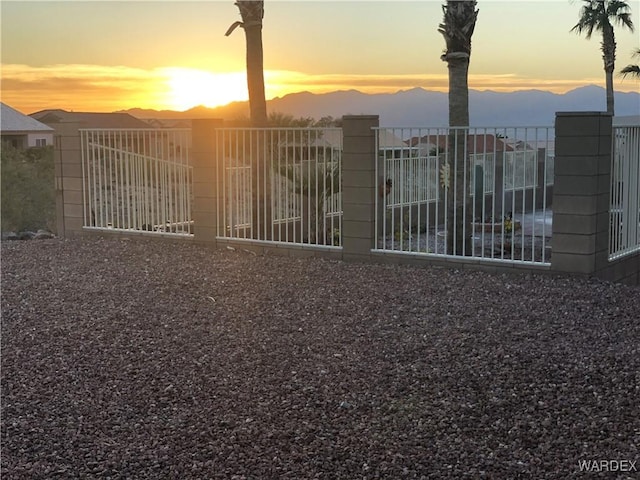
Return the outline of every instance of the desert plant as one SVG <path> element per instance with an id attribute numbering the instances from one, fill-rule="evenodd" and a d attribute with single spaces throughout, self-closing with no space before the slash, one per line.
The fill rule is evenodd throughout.
<path id="1" fill-rule="evenodd" d="M 36 147 L 25 150 L 17 149 L 7 143 L 3 143 L 1 150 L 1 225 L 2 231 L 15 231 L 45 229 L 52 230 L 55 223 L 55 200 L 53 147 Z"/>
<path id="2" fill-rule="evenodd" d="M 303 203 L 308 202 L 310 218 L 308 220 L 311 237 L 309 241 L 320 244 L 326 236 L 319 231 L 319 227 L 323 224 L 320 220 L 327 212 L 327 202 L 331 196 L 341 191 L 340 170 L 337 164 L 310 163 L 308 168 L 297 169 L 292 165 L 279 167 L 279 174 L 290 182 L 293 192 L 302 199 L 306 199 Z M 327 232 L 330 237 L 335 236 L 335 231 Z"/>

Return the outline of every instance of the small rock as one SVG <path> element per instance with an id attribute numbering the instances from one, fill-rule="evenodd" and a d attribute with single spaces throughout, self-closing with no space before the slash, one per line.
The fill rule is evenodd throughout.
<path id="1" fill-rule="evenodd" d="M 18 233 L 18 236 L 20 240 L 30 240 L 34 238 L 36 234 L 34 232 L 30 231 L 22 231 Z"/>
<path id="2" fill-rule="evenodd" d="M 44 239 L 49 239 L 54 238 L 54 234 L 45 230 L 38 230 L 33 237 L 33 239 L 39 240 Z"/>

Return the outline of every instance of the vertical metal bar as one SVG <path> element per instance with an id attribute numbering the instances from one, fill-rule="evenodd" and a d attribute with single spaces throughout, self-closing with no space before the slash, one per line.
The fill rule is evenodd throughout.
<path id="1" fill-rule="evenodd" d="M 106 143 L 105 180 L 105 195 L 107 203 L 105 208 L 106 218 L 106 227 L 111 227 L 113 223 L 114 204 L 113 193 L 113 170 L 112 166 L 113 156 L 113 152 L 111 148 L 111 136 L 112 132 L 108 131 L 104 133 L 107 139 Z"/>
<path id="2" fill-rule="evenodd" d="M 375 213 L 374 218 L 374 225 L 376 241 L 375 244 L 380 249 L 386 249 L 386 224 L 385 219 L 386 217 L 385 212 L 381 212 L 382 207 L 377 190 L 374 194 L 374 209 Z M 384 175 L 384 167 L 382 172 L 380 172 L 380 162 L 378 153 L 379 149 L 379 145 L 378 130 L 374 128 L 374 140 L 375 144 L 374 153 L 374 161 L 375 181 L 378 182 L 381 177 L 381 174 Z M 383 222 L 379 222 L 381 218 Z"/>
<path id="3" fill-rule="evenodd" d="M 233 237 L 241 237 L 241 228 L 245 237 L 248 230 L 253 237 L 253 214 L 252 210 L 253 206 L 253 181 L 251 181 L 251 189 L 247 189 L 246 168 L 247 161 L 245 149 L 246 135 L 247 131 L 243 129 L 239 131 L 235 131 L 232 137 L 235 141 L 236 145 L 234 151 L 234 164 L 236 168 L 231 171 L 234 173 L 233 181 L 234 185 L 232 191 L 235 198 L 231 208 L 234 216 L 232 226 Z M 255 166 L 250 163 L 248 165 L 250 177 L 254 175 Z M 246 216 L 249 211 L 250 217 Z M 247 221 L 249 222 L 247 230 Z"/>
<path id="4" fill-rule="evenodd" d="M 215 140 L 215 155 L 214 160 L 216 183 L 216 189 L 215 193 L 217 197 L 216 206 L 216 237 L 226 235 L 227 216 L 226 211 L 227 199 L 226 188 L 227 184 L 226 179 L 227 171 L 224 159 L 224 153 L 225 149 L 224 144 L 224 130 L 217 128 L 213 132 Z M 189 164 L 191 169 L 191 158 L 189 158 Z M 193 218 L 190 213 L 189 219 Z M 192 181 L 196 180 L 192 176 Z M 221 159 L 223 159 L 221 165 Z M 222 233 L 221 231 L 222 224 Z"/>
<path id="5" fill-rule="evenodd" d="M 159 164 L 159 182 L 160 184 L 159 195 L 161 211 L 159 213 L 158 224 L 162 224 L 164 231 L 171 228 L 171 203 L 172 199 L 170 183 L 171 167 L 166 155 L 166 149 L 164 143 L 164 135 L 156 133 L 155 136 L 157 137 L 156 142 L 160 150 L 156 157 Z"/>
<path id="6" fill-rule="evenodd" d="M 528 160 L 528 130 L 525 126 L 524 131 L 524 142 L 522 158 L 523 156 L 523 181 L 522 200 L 521 229 L 520 228 L 521 246 L 520 259 L 524 261 L 524 252 L 525 248 L 524 235 L 524 219 L 527 212 L 526 207 L 526 196 L 528 188 L 528 177 L 527 173 L 529 161 Z M 515 220 L 513 223 L 513 231 L 515 236 Z"/>
<path id="7" fill-rule="evenodd" d="M 170 141 L 174 131 L 161 133 L 162 157 L 162 161 L 165 166 L 166 178 L 165 176 L 166 192 L 168 199 L 166 207 L 167 215 L 166 222 L 168 231 L 172 233 L 177 231 L 177 224 L 178 218 L 176 214 L 177 200 L 176 193 L 177 167 L 176 158 L 172 158 L 171 151 L 171 146 L 174 142 Z"/>
<path id="8" fill-rule="evenodd" d="M 262 179 L 261 205 L 262 209 L 262 217 L 263 233 L 261 239 L 266 240 L 269 238 L 269 231 L 273 232 L 273 223 L 271 218 L 268 218 L 268 209 L 267 200 L 269 196 L 267 192 L 270 190 L 268 169 L 270 169 L 272 157 L 271 151 L 268 156 L 266 153 L 266 131 L 262 128 L 257 130 L 256 135 L 257 141 L 254 148 L 256 160 L 261 167 Z"/>
<path id="9" fill-rule="evenodd" d="M 541 236 L 540 238 L 541 242 L 541 251 L 540 262 L 544 263 L 546 254 L 546 239 L 545 235 L 547 212 L 546 196 L 548 176 L 548 170 L 549 148 L 550 147 L 548 138 L 549 134 L 549 128 L 544 127 L 541 136 L 543 140 L 544 150 L 544 156 L 542 159 L 542 189 L 540 193 L 541 197 L 542 210 L 541 215 L 542 215 Z"/>
<path id="10" fill-rule="evenodd" d="M 512 172 L 513 176 L 512 180 L 513 194 L 511 198 L 511 207 L 510 205 L 512 229 L 509 233 L 509 239 L 511 246 L 511 259 L 514 260 L 516 248 L 515 247 L 515 219 L 517 216 L 518 201 L 517 197 L 517 193 L 524 194 L 524 174 L 520 174 L 524 171 L 524 165 L 523 154 L 517 148 L 517 142 L 518 128 L 512 128 L 513 134 L 512 138 L 513 150 L 513 168 Z"/>
<path id="11" fill-rule="evenodd" d="M 230 226 L 230 237 L 239 237 L 241 232 L 240 224 L 246 233 L 247 212 L 249 209 L 248 205 L 252 205 L 252 190 L 243 189 L 246 185 L 245 176 L 246 172 L 245 167 L 246 159 L 244 156 L 244 145 L 241 146 L 241 139 L 244 144 L 245 130 L 229 131 L 229 141 L 233 142 L 231 151 L 232 157 L 231 161 L 230 192 L 231 199 L 229 211 L 232 216 Z M 253 227 L 253 222 L 251 220 L 248 226 L 249 232 Z M 253 176 L 253 170 L 254 166 L 250 165 L 249 173 Z"/>
<path id="12" fill-rule="evenodd" d="M 125 135 L 123 140 L 123 134 L 121 130 L 119 137 L 118 146 L 120 153 L 120 159 L 123 170 L 123 175 L 125 187 L 125 206 L 126 204 L 125 216 L 123 220 L 123 227 L 127 229 L 132 229 L 132 196 L 134 192 L 132 188 L 132 173 L 130 160 L 126 151 L 127 139 L 128 137 Z"/>
<path id="13" fill-rule="evenodd" d="M 631 213 L 633 229 L 635 233 L 630 239 L 630 246 L 637 248 L 640 244 L 640 127 L 628 127 L 627 130 L 630 138 L 628 144 L 628 156 L 630 165 L 635 169 L 630 177 L 630 187 L 634 194 L 630 207 Z"/>
<path id="14" fill-rule="evenodd" d="M 119 137 L 121 134 L 121 129 L 113 133 L 112 143 L 112 147 L 114 150 L 114 165 L 116 190 L 117 208 L 113 226 L 115 228 L 122 228 L 123 224 L 124 204 L 124 189 L 122 175 L 122 164 L 120 160 Z"/>
<path id="15" fill-rule="evenodd" d="M 434 224 L 435 226 L 435 246 L 434 253 L 439 254 L 438 249 L 439 243 L 438 238 L 440 231 L 439 232 L 440 206 L 444 211 L 444 232 L 443 237 L 445 240 L 445 247 L 444 252 L 446 255 L 447 249 L 446 247 L 447 241 L 446 237 L 447 233 L 447 210 L 449 185 L 445 185 L 442 190 L 443 194 L 441 200 L 439 197 L 436 203 Z M 438 192 L 440 192 L 440 184 L 443 179 L 441 177 L 445 171 L 449 169 L 449 153 L 448 140 L 444 144 L 443 152 L 438 155 L 438 168 L 437 172 L 438 176 Z M 441 130 L 436 130 L 435 136 L 435 143 L 439 149 L 441 143 Z M 450 181 L 450 170 L 447 174 L 447 180 Z M 439 161 L 441 156 L 442 162 Z"/>
<path id="16" fill-rule="evenodd" d="M 107 168 L 109 156 L 107 131 L 102 131 L 101 140 L 102 153 L 101 154 L 100 183 L 100 193 L 101 227 L 106 227 L 108 223 L 108 208 L 107 201 L 108 203 L 107 182 Z"/>
<path id="17" fill-rule="evenodd" d="M 88 179 L 87 177 L 89 169 L 87 164 L 88 160 L 87 150 L 89 144 L 86 131 L 80 130 L 81 144 L 81 158 L 82 180 L 83 217 L 83 226 L 90 226 L 90 217 L 88 205 L 88 194 L 87 190 L 88 184 Z"/>
<path id="18" fill-rule="evenodd" d="M 102 212 L 100 206 L 102 200 L 101 189 L 101 180 L 102 158 L 103 153 L 101 146 L 101 140 L 102 136 L 99 131 L 96 131 L 95 136 L 94 145 L 95 145 L 93 154 L 95 159 L 94 164 L 94 179 L 92 187 L 94 194 L 94 210 L 93 214 L 94 218 L 94 226 L 98 227 L 102 227 Z"/>
<path id="19" fill-rule="evenodd" d="M 453 179 L 451 193 L 453 196 L 453 215 L 452 219 L 453 223 L 453 246 L 454 246 L 452 254 L 456 252 L 457 238 L 458 233 L 457 230 L 458 221 L 457 217 L 458 213 L 457 196 L 457 181 L 458 177 L 457 173 L 458 165 L 458 138 L 459 130 L 454 127 L 453 132 L 454 141 L 453 144 L 453 157 L 452 161 L 453 169 Z"/>

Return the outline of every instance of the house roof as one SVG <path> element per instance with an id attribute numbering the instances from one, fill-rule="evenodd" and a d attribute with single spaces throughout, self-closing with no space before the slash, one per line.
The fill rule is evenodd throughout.
<path id="1" fill-rule="evenodd" d="M 44 110 L 31 114 L 31 117 L 39 121 L 48 125 L 63 123 L 75 122 L 82 123 L 84 128 L 100 128 L 137 129 L 152 128 L 148 123 L 133 116 L 127 113 L 105 113 L 83 112 L 70 112 L 60 109 L 54 109 L 50 110 Z"/>
<path id="2" fill-rule="evenodd" d="M 1 103 L 0 120 L 0 130 L 4 133 L 11 133 L 48 132 L 53 133 L 54 130 L 50 127 L 31 117 L 22 113 L 3 103 Z"/>
<path id="3" fill-rule="evenodd" d="M 405 149 L 409 146 L 406 142 L 396 135 L 394 133 L 392 130 L 385 129 L 381 129 L 378 133 L 379 145 L 380 149 L 390 150 L 397 149 Z"/>
<path id="4" fill-rule="evenodd" d="M 467 149 L 470 154 L 481 153 L 490 153 L 496 151 L 514 151 L 513 147 L 507 144 L 493 134 L 472 134 L 467 136 Z M 446 149 L 449 138 L 447 134 L 441 135 L 428 135 L 421 137 L 413 137 L 407 142 L 412 146 L 428 145 L 442 149 Z"/>
<path id="5" fill-rule="evenodd" d="M 311 142 L 311 146 L 317 147 L 338 149 L 342 147 L 343 137 L 343 133 L 341 129 L 333 128 L 329 128 L 325 129 L 322 129 L 321 134 Z M 397 136 L 391 131 L 391 130 L 381 129 L 379 131 L 379 147 L 384 150 L 403 149 L 407 149 L 407 143 Z M 297 146 L 297 142 L 291 142 L 285 141 L 282 145 Z"/>
<path id="6" fill-rule="evenodd" d="M 153 128 L 179 129 L 184 128 L 192 128 L 192 119 L 166 119 L 150 118 L 143 120 L 146 122 Z"/>
<path id="7" fill-rule="evenodd" d="M 612 120 L 613 126 L 640 126 L 640 115 L 631 115 L 629 116 L 614 116 Z"/>

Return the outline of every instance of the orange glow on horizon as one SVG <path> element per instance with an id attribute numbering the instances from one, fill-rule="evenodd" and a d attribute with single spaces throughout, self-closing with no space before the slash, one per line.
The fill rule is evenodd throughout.
<path id="1" fill-rule="evenodd" d="M 167 67 L 148 70 L 128 67 L 110 67 L 91 65 L 53 65 L 41 67 L 2 64 L 2 101 L 24 113 L 32 113 L 41 109 L 56 108 L 78 111 L 109 112 L 134 108 L 183 111 L 197 106 L 218 107 L 237 101 L 246 101 L 248 97 L 245 72 L 215 72 L 193 68 Z M 448 88 L 447 74 L 363 75 L 336 74 L 314 75 L 299 72 L 265 70 L 265 93 L 268 100 L 289 94 L 305 91 L 318 94 L 351 89 L 369 94 L 390 93 L 417 88 L 445 93 Z M 510 74 L 469 74 L 469 88 L 476 90 L 492 90 L 498 92 L 508 92 L 533 89 L 561 93 L 590 84 L 603 86 L 605 78 L 565 79 L 547 79 L 525 78 Z M 616 91 L 637 91 L 638 82 L 631 79 L 624 80 L 615 78 Z"/>

